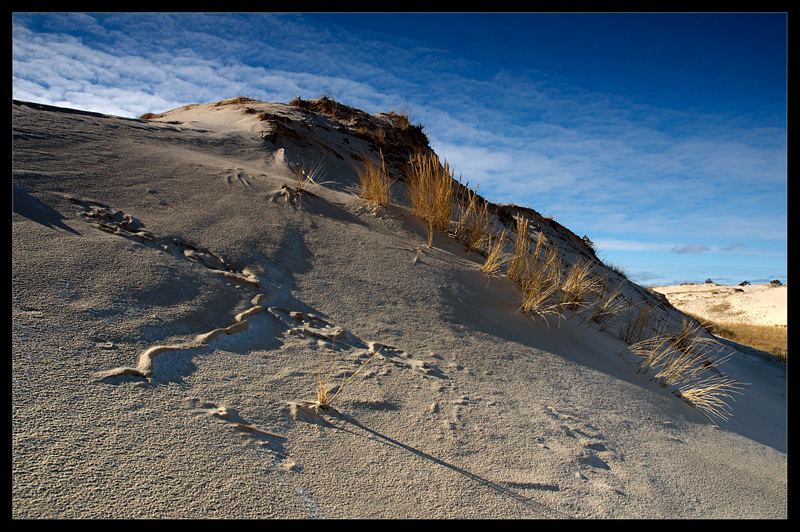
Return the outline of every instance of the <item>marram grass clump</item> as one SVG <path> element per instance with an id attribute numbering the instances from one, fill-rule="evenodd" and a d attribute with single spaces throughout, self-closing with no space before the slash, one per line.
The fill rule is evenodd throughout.
<path id="1" fill-rule="evenodd" d="M 636 356 L 640 373 L 652 375 L 652 379 L 711 418 L 728 419 L 730 412 L 728 401 L 734 393 L 740 393 L 743 385 L 720 372 L 718 368 L 727 358 L 720 355 L 720 346 L 715 340 L 703 336 L 701 328 L 685 320 L 677 333 L 663 333 L 642 340 L 630 346 L 626 351 Z"/>
<path id="2" fill-rule="evenodd" d="M 418 152 L 410 161 L 406 178 L 411 212 L 428 226 L 430 230 L 448 231 L 453 212 L 454 174 L 446 161 L 440 163 L 438 158 L 433 154 L 426 154 Z"/>
<path id="3" fill-rule="evenodd" d="M 383 153 L 379 149 L 380 161 L 378 162 L 367 156 L 363 158 L 363 162 L 359 165 L 356 165 L 356 170 L 360 183 L 360 197 L 370 203 L 380 207 L 385 207 L 389 205 L 391 200 L 391 187 L 394 180 L 392 179 L 387 171 Z"/>

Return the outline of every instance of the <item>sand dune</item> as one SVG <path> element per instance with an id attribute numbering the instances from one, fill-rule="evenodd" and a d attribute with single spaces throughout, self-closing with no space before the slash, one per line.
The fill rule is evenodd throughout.
<path id="1" fill-rule="evenodd" d="M 719 419 L 682 399 L 642 367 L 621 338 L 621 323 L 592 321 L 590 308 L 546 316 L 522 313 L 520 285 L 502 273 L 489 276 L 480 271 L 485 258 L 448 233 L 436 231 L 428 247 L 428 228 L 408 210 L 402 178 L 395 183 L 392 204 L 379 209 L 360 198 L 356 166 L 366 158 L 384 154 L 389 171 L 398 176 L 420 134 L 391 112 L 371 115 L 323 101 L 304 106 L 237 99 L 182 108 L 145 119 L 129 119 L 13 101 L 12 324 L 12 517 L 17 518 L 222 518 L 233 519 L 356 518 L 446 519 L 463 518 L 787 518 L 787 384 L 785 366 L 724 346 L 723 363 L 708 366 L 708 376 L 724 375 L 742 384 L 741 393 L 726 399 L 731 415 Z M 678 327 L 683 315 L 661 297 L 607 270 L 573 233 L 527 208 L 491 205 L 492 223 L 512 235 L 514 216 L 524 214 L 563 261 L 563 268 L 587 260 L 628 308 L 650 308 L 667 327 Z M 314 406 L 321 382 L 340 392 L 328 409 Z M 302 190 L 296 187 L 296 169 L 314 170 L 315 183 Z"/>
<path id="2" fill-rule="evenodd" d="M 685 284 L 653 287 L 654 290 L 665 295 L 673 305 L 683 311 L 709 319 L 722 322 L 738 322 L 762 325 L 787 326 L 788 296 L 788 287 L 784 285 L 764 284 L 737 286 L 729 286 L 712 283 L 689 283 Z"/>

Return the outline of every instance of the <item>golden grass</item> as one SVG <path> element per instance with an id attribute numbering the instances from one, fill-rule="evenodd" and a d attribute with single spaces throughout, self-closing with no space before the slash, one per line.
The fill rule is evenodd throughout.
<path id="1" fill-rule="evenodd" d="M 507 259 L 503 256 L 506 237 L 505 231 L 503 231 L 499 237 L 493 237 L 489 233 L 487 244 L 487 249 L 488 249 L 485 261 L 481 268 L 482 272 L 488 275 L 494 275 L 498 273 Z"/>
<path id="2" fill-rule="evenodd" d="M 560 287 L 560 294 L 558 306 L 560 310 L 568 309 L 572 311 L 577 311 L 585 307 L 591 296 L 599 293 L 602 287 L 599 277 L 594 276 L 591 264 L 580 260 L 573 264 L 567 272 Z"/>
<path id="3" fill-rule="evenodd" d="M 622 283 L 618 284 L 616 288 L 611 290 L 603 283 L 596 300 L 592 314 L 590 319 L 601 326 L 619 313 L 624 309 L 624 305 L 618 299 L 622 291 Z"/>
<path id="4" fill-rule="evenodd" d="M 321 163 L 314 163 L 308 170 L 304 162 L 290 165 L 295 177 L 295 185 L 294 190 L 297 192 L 310 192 L 313 188 L 322 184 L 321 182 L 316 181 L 323 172 Z"/>
<path id="5" fill-rule="evenodd" d="M 530 252 L 531 239 L 528 228 L 530 222 L 523 217 L 518 217 L 514 252 L 511 258 L 507 275 L 519 284 L 522 292 L 522 304 L 521 311 L 541 315 L 557 312 L 557 305 L 552 301 L 559 291 L 561 272 L 560 261 L 556 248 L 545 245 L 543 233 L 539 232 L 536 246 L 534 252 Z"/>
<path id="6" fill-rule="evenodd" d="M 378 351 L 376 351 L 365 361 L 346 379 L 343 377 L 341 384 L 335 388 L 330 385 L 330 381 L 332 376 L 335 364 L 334 363 L 335 342 L 332 338 L 332 345 L 327 374 L 324 381 L 322 375 L 322 368 L 323 364 L 321 363 L 317 373 L 317 397 L 316 401 L 308 401 L 304 403 L 324 409 L 328 409 L 339 394 L 366 365 L 374 358 Z"/>
<path id="7" fill-rule="evenodd" d="M 652 375 L 654 380 L 711 417 L 727 419 L 730 413 L 727 401 L 733 393 L 738 393 L 743 386 L 721 372 L 716 368 L 726 359 L 719 356 L 721 346 L 712 339 L 702 336 L 702 328 L 684 320 L 680 331 L 672 334 L 659 334 L 640 341 L 630 346 L 627 351 L 638 357 L 639 372 Z"/>
<path id="8" fill-rule="evenodd" d="M 530 269 L 530 254 L 529 250 L 531 241 L 529 233 L 529 221 L 521 216 L 516 217 L 516 235 L 514 247 L 514 252 L 511 258 L 507 274 L 510 279 L 520 282 L 524 279 Z M 537 244 L 537 253 L 542 241 L 541 237 Z"/>
<path id="9" fill-rule="evenodd" d="M 490 215 L 488 209 L 488 203 L 477 194 L 478 187 L 477 185 L 474 192 L 467 189 L 467 194 L 468 198 L 465 205 L 459 202 L 460 214 L 456 230 L 456 235 L 465 245 L 468 251 L 473 251 L 485 248 L 490 241 Z"/>
<path id="10" fill-rule="evenodd" d="M 453 211 L 454 180 L 453 173 L 446 160 L 442 165 L 435 154 L 423 154 L 419 152 L 411 160 L 408 169 L 407 182 L 411 212 L 428 225 L 430 233 L 434 230 L 448 231 Z M 429 234 L 429 243 L 433 235 Z"/>
<path id="11" fill-rule="evenodd" d="M 623 319 L 619 326 L 619 338 L 630 345 L 634 344 L 652 336 L 654 329 L 654 307 L 646 302 L 636 306 L 632 301 L 627 301 L 627 308 L 622 308 Z"/>
<path id="12" fill-rule="evenodd" d="M 705 379 L 687 385 L 679 386 L 675 392 L 677 396 L 682 398 L 699 409 L 711 416 L 726 420 L 730 415 L 730 408 L 725 399 L 732 399 L 732 393 L 739 393 L 741 387 L 724 375 L 713 375 Z"/>
<path id="13" fill-rule="evenodd" d="M 307 194 L 313 195 L 312 189 L 325 183 L 319 182 L 317 180 L 323 171 L 321 162 L 313 164 L 310 169 L 306 169 L 305 162 L 290 165 L 295 178 L 295 185 L 292 189 L 287 185 L 282 186 L 283 193 L 285 194 L 287 201 L 299 208 L 302 208 L 302 197 Z"/>
<path id="14" fill-rule="evenodd" d="M 718 322 L 687 313 L 692 318 L 701 324 L 710 332 L 716 335 L 753 348 L 772 354 L 780 360 L 786 361 L 788 353 L 788 335 L 786 326 L 761 325 L 749 323 L 727 322 Z"/>
<path id="15" fill-rule="evenodd" d="M 379 149 L 380 157 L 380 164 L 371 158 L 365 157 L 362 164 L 356 166 L 356 170 L 361 186 L 360 193 L 360 197 L 371 203 L 381 207 L 387 207 L 391 200 L 391 187 L 393 180 L 389 175 L 386 169 L 383 153 Z"/>

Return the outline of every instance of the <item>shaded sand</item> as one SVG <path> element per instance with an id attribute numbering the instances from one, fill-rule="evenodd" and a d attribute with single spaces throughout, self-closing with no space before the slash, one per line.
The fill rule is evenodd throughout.
<path id="1" fill-rule="evenodd" d="M 580 312 L 542 318 L 520 313 L 520 287 L 502 274 L 489 277 L 479 271 L 484 259 L 451 236 L 437 232 L 428 248 L 426 226 L 410 215 L 397 181 L 393 205 L 379 210 L 359 199 L 354 163 L 381 148 L 395 172 L 416 138 L 391 114 L 368 115 L 340 107 L 336 119 L 299 107 L 238 99 L 175 110 L 149 120 L 134 120 L 17 102 L 13 102 L 12 323 L 12 517 L 17 518 L 471 518 L 787 518 L 786 367 L 727 347 L 728 361 L 714 370 L 746 384 L 730 404 L 731 418 L 713 420 L 637 369 L 613 321 L 598 324 Z M 493 206 L 497 227 L 513 227 L 513 214 L 523 212 L 567 263 L 594 259 L 573 233 L 527 209 Z M 624 301 L 651 306 L 665 323 L 680 323 L 681 315 L 654 294 L 597 265 L 611 286 L 622 286 Z M 313 406 L 321 378 L 334 392 L 362 365 L 327 410 Z M 319 186 L 295 191 L 294 167 L 319 168 Z"/>

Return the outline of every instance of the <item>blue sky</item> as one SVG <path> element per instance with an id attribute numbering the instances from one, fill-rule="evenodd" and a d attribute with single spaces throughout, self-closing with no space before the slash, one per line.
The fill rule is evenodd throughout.
<path id="1" fill-rule="evenodd" d="M 644 285 L 711 280 L 731 284 L 787 279 L 787 14 L 555 13 L 374 13 L 231 14 L 227 13 L 15 13 L 12 17 L 14 98 L 131 117 L 241 95 L 266 101 L 288 102 L 295 97 L 316 98 L 326 94 L 341 102 L 370 112 L 407 111 L 414 122 L 422 124 L 436 152 L 488 200 L 527 206 L 592 239 L 602 260 L 623 268 L 630 279 Z"/>

